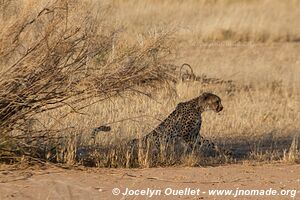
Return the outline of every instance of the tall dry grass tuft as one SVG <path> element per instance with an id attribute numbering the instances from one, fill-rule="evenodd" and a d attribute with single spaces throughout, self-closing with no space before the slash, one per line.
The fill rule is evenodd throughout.
<path id="1" fill-rule="evenodd" d="M 300 159 L 299 148 L 299 139 L 298 135 L 295 135 L 293 139 L 290 147 L 288 152 L 284 151 L 283 161 L 290 163 L 299 163 Z"/>
<path id="2" fill-rule="evenodd" d="M 1 131 L 0 144 L 0 158 L 5 159 L 16 156 L 24 155 L 41 158 L 48 158 L 47 153 L 42 150 L 49 141 L 56 142 L 50 149 L 60 145 L 59 139 L 63 139 L 64 136 L 57 134 L 60 130 L 49 127 L 38 130 L 32 130 L 30 125 L 35 115 L 48 111 L 64 107 L 69 107 L 72 113 L 80 113 L 80 110 L 92 103 L 86 99 L 93 99 L 97 102 L 119 95 L 126 91 L 142 93 L 147 92 L 139 92 L 141 88 L 151 89 L 163 83 L 173 80 L 172 72 L 165 65 L 170 51 L 166 43 L 168 39 L 168 34 L 159 35 L 146 39 L 140 44 L 127 44 L 118 37 L 120 29 L 110 25 L 106 22 L 111 19 L 109 13 L 109 7 L 98 7 L 97 12 L 103 13 L 95 15 L 91 6 L 88 2 L 69 3 L 68 1 L 56 1 L 44 6 L 36 12 L 28 11 L 16 18 L 8 21 L 0 33 L 0 62 L 1 66 L 0 75 L 0 127 Z M 68 160 L 72 160 L 72 155 L 68 155 Z"/>

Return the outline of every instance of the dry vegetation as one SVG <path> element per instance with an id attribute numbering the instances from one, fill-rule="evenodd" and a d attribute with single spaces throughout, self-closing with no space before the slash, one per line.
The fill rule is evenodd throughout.
<path id="1" fill-rule="evenodd" d="M 97 147 L 116 146 L 129 138 L 140 137 L 149 132 L 174 109 L 177 103 L 195 97 L 205 91 L 214 92 L 222 98 L 224 109 L 219 116 L 212 113 L 205 113 L 201 134 L 224 148 L 229 149 L 233 152 L 234 158 L 217 159 L 209 163 L 243 161 L 271 161 L 298 162 L 299 158 L 300 108 L 300 52 L 300 30 L 298 25 L 299 13 L 297 9 L 300 5 L 298 0 L 283 1 L 257 0 L 173 1 L 131 1 L 119 0 L 110 2 L 86 1 L 75 1 L 55 3 L 46 1 L 17 3 L 12 0 L 1 2 L 0 7 L 1 18 L 0 47 L 0 114 L 1 120 L 0 157 L 2 161 L 10 162 L 39 159 L 74 164 L 76 156 L 83 148 L 96 149 L 96 154 L 89 155 L 98 166 L 125 166 L 128 160 L 117 151 L 110 152 L 110 156 L 103 156 Z M 178 68 L 183 63 L 190 63 L 197 79 L 185 81 L 176 80 Z M 107 133 L 98 133 L 94 138 L 91 131 L 101 125 L 110 125 L 113 129 Z M 204 163 L 190 156 L 182 162 L 186 165 L 198 165 Z M 138 161 L 140 166 L 147 166 L 147 159 Z"/>

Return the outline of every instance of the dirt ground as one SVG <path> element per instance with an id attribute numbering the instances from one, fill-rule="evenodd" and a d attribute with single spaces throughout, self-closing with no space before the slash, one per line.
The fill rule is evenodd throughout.
<path id="1" fill-rule="evenodd" d="M 300 170 L 299 165 L 267 164 L 256 165 L 242 164 L 237 165 L 232 165 L 213 167 L 197 167 L 193 168 L 189 167 L 158 168 L 140 169 L 93 169 L 69 170 L 58 168 L 49 168 L 41 170 L 1 170 L 0 175 L 0 199 L 47 199 L 51 200 L 68 199 L 82 199 L 86 200 L 111 199 L 300 199 Z M 232 190 L 231 195 L 209 195 L 209 192 L 213 192 L 217 189 L 224 190 Z M 250 190 L 259 190 L 261 196 L 257 195 L 251 196 Z M 138 195 L 123 195 L 127 189 Z M 247 195 L 234 197 L 238 190 L 245 190 L 238 193 Z M 272 191 L 278 193 L 274 196 L 270 195 Z M 113 195 L 113 192 L 122 194 Z"/>

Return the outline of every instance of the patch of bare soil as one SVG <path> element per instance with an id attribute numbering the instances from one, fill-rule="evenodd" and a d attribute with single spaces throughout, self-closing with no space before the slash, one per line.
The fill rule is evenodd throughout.
<path id="1" fill-rule="evenodd" d="M 293 199 L 300 199 L 300 170 L 299 165 L 273 164 L 255 165 L 242 164 L 244 165 L 231 165 L 205 168 L 197 167 L 152 168 L 146 169 L 99 169 L 67 170 L 58 168 L 54 168 L 43 170 L 0 170 L 0 199 L 47 199 L 51 200 L 68 199 L 82 199 L 86 200 L 111 199 Z M 232 190 L 231 194 L 221 195 L 216 193 L 219 188 L 219 193 L 223 190 L 229 191 Z M 122 195 L 128 191 L 132 195 Z M 277 192 L 276 195 L 271 195 L 272 192 Z M 214 192 L 215 190 L 215 195 L 208 194 Z M 234 197 L 238 191 L 239 195 Z M 121 192 L 117 195 L 112 194 L 115 193 Z M 251 196 L 251 192 L 256 195 Z M 254 193 L 259 191 L 259 195 Z"/>

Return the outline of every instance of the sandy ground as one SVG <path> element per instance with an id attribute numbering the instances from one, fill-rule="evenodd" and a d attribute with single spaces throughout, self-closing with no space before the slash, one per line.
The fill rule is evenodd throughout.
<path id="1" fill-rule="evenodd" d="M 70 199 L 96 200 L 103 199 L 202 199 L 300 199 L 300 170 L 299 165 L 289 165 L 277 164 L 257 165 L 255 166 L 243 164 L 244 165 L 233 165 L 199 168 L 200 167 L 190 168 L 181 167 L 167 168 L 133 169 L 97 169 L 67 170 L 59 168 L 53 168 L 41 170 L 1 170 L 0 175 L 0 199 L 47 199 L 51 200 Z M 238 187 L 239 190 L 258 190 L 266 193 L 275 190 L 279 193 L 286 193 L 287 195 L 278 194 L 274 196 L 269 195 L 259 196 L 242 196 L 234 197 L 234 194 L 228 195 L 209 195 L 209 190 L 219 189 L 236 191 Z M 126 188 L 140 194 L 141 195 L 121 195 L 126 192 Z M 172 192 L 181 192 L 181 195 L 167 195 Z M 112 191 L 120 194 L 113 196 Z"/>

